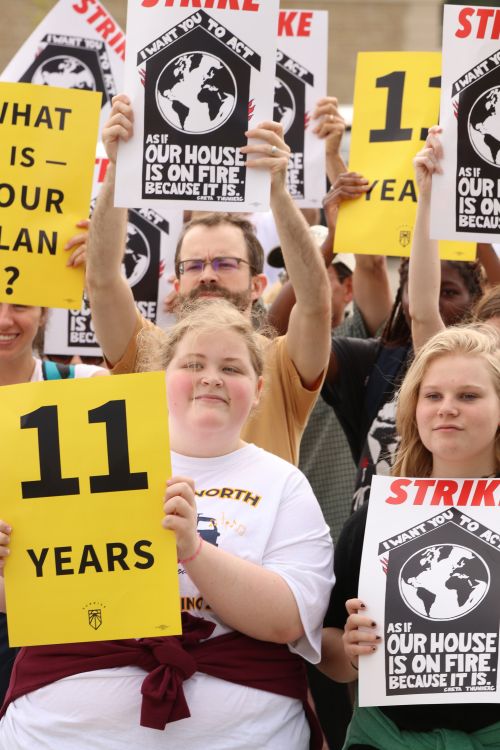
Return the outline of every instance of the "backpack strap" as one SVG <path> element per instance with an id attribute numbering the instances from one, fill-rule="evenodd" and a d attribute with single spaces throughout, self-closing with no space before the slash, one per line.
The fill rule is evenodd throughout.
<path id="1" fill-rule="evenodd" d="M 44 360 L 42 363 L 42 371 L 43 379 L 46 380 L 71 379 L 75 377 L 75 365 L 71 365 L 58 363 L 48 360 Z"/>

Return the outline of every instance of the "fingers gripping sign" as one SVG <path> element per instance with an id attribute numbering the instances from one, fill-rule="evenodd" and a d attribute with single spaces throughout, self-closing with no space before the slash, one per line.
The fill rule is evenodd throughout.
<path id="1" fill-rule="evenodd" d="M 3 576 L 4 567 L 7 559 L 10 552 L 9 546 L 12 529 L 5 521 L 0 520 L 0 576 L 4 577 Z"/>
<path id="2" fill-rule="evenodd" d="M 346 602 L 346 608 L 349 615 L 345 625 L 343 638 L 344 650 L 352 666 L 356 669 L 358 668 L 358 657 L 361 655 L 367 655 L 375 652 L 381 639 L 376 632 L 377 625 L 369 615 L 365 614 L 366 608 L 365 604 L 359 599 L 351 599 Z"/>
<path id="3" fill-rule="evenodd" d="M 271 189 L 286 189 L 286 179 L 288 163 L 290 156 L 290 149 L 284 141 L 282 124 L 270 121 L 261 122 L 256 128 L 246 132 L 246 136 L 250 139 L 256 139 L 262 143 L 250 143 L 240 149 L 242 153 L 248 155 L 246 167 L 256 169 L 268 169 L 271 175 Z"/>
<path id="4" fill-rule="evenodd" d="M 442 132 L 442 128 L 438 126 L 433 126 L 429 131 L 424 148 L 419 151 L 413 161 L 416 181 L 421 195 L 429 196 L 433 174 L 442 174 L 441 161 L 443 157 L 443 147 L 439 136 Z"/>
<path id="5" fill-rule="evenodd" d="M 199 545 L 199 537 L 197 531 L 197 511 L 194 482 L 189 478 L 175 476 L 168 480 L 163 507 L 165 515 L 162 523 L 164 528 L 174 531 L 176 535 L 177 551 L 179 560 L 185 560 L 191 558 L 196 552 Z"/>
<path id="6" fill-rule="evenodd" d="M 104 146 L 109 160 L 114 164 L 116 161 L 119 141 L 127 142 L 133 136 L 133 123 L 134 119 L 133 112 L 129 97 L 124 94 L 120 94 L 112 98 L 112 107 L 110 116 L 102 131 L 102 137 Z"/>

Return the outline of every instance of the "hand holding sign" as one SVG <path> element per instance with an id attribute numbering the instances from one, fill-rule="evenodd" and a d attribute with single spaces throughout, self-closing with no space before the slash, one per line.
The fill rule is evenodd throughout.
<path id="1" fill-rule="evenodd" d="M 189 478 L 176 476 L 168 480 L 164 504 L 165 517 L 162 522 L 164 528 L 174 531 L 176 535 L 177 552 L 179 560 L 189 558 L 195 553 L 199 543 L 199 537 L 197 531 L 197 511 L 194 482 Z"/>
<path id="2" fill-rule="evenodd" d="M 432 179 L 432 174 L 442 174 L 442 168 L 440 162 L 443 155 L 443 150 L 439 135 L 443 131 L 438 125 L 430 129 L 427 137 L 425 146 L 416 156 L 413 161 L 416 180 L 421 200 L 425 198 L 430 198 Z"/>
<path id="3" fill-rule="evenodd" d="M 255 156 L 246 160 L 245 165 L 249 168 L 268 169 L 271 175 L 271 191 L 286 190 L 288 161 L 290 156 L 290 149 L 284 140 L 283 131 L 283 126 L 275 122 L 267 121 L 261 123 L 254 129 L 248 131 L 244 134 L 250 139 L 259 139 L 265 143 L 250 143 L 240 149 L 241 153 Z"/>
<path id="4" fill-rule="evenodd" d="M 381 640 L 380 636 L 375 633 L 376 624 L 371 617 L 364 614 L 359 614 L 360 609 L 363 612 L 366 608 L 363 602 L 359 598 L 351 599 L 346 602 L 346 608 L 349 615 L 345 625 L 343 639 L 345 653 L 352 665 L 356 667 L 359 656 L 373 653 L 376 649 L 376 644 Z"/>
<path id="5" fill-rule="evenodd" d="M 128 97 L 124 93 L 113 97 L 110 116 L 103 129 L 102 138 L 106 153 L 110 161 L 115 165 L 117 156 L 118 146 L 120 140 L 126 142 L 133 136 L 133 110 Z"/>

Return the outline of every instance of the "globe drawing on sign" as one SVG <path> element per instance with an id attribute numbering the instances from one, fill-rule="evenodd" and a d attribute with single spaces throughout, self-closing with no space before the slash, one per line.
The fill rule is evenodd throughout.
<path id="1" fill-rule="evenodd" d="M 156 99 L 161 116 L 175 129 L 188 133 L 206 133 L 218 129 L 227 121 L 233 112 L 237 101 L 237 88 L 235 79 L 230 69 L 221 59 L 205 52 L 194 52 L 177 56 L 165 66 L 158 79 L 156 86 Z"/>
<path id="2" fill-rule="evenodd" d="M 485 161 L 496 166 L 500 166 L 500 87 L 495 87 L 486 91 L 476 100 L 469 113 L 468 131 L 470 140 L 477 154 Z"/>
<path id="3" fill-rule="evenodd" d="M 490 583 L 489 569 L 483 559 L 473 551 L 460 545 L 445 544 L 428 547 L 412 555 L 402 567 L 399 578 L 399 587 L 403 600 L 412 611 L 428 620 L 452 620 L 463 616 L 475 608 L 482 600 L 488 591 Z"/>
<path id="4" fill-rule="evenodd" d="M 274 93 L 274 105 L 273 120 L 283 125 L 285 135 L 294 122 L 296 109 L 295 102 L 291 89 L 279 78 L 275 78 Z"/>
<path id="5" fill-rule="evenodd" d="M 53 86 L 56 87 L 96 91 L 97 89 L 95 78 L 89 67 L 80 60 L 75 57 L 68 55 L 60 55 L 45 60 L 36 70 L 33 75 L 32 80 L 33 84 Z"/>
<path id="6" fill-rule="evenodd" d="M 148 269 L 150 264 L 151 253 L 149 244 L 143 232 L 137 228 L 133 223 L 127 222 L 127 237 L 125 253 L 122 263 L 122 272 L 127 280 L 130 287 L 134 287 L 144 276 Z"/>

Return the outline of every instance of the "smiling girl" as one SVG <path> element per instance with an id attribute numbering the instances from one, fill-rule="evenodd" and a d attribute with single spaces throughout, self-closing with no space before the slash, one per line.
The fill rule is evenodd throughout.
<path id="1" fill-rule="evenodd" d="M 263 360 L 259 340 L 249 321 L 228 302 L 202 300 L 158 342 L 156 332 L 142 334 L 143 369 L 158 368 L 160 361 L 166 371 L 173 472 L 165 496 L 163 526 L 176 532 L 181 598 L 184 636 L 23 649 L 17 661 L 0 726 L 0 746 L 16 750 L 32 747 L 49 747 L 53 750 L 126 750 L 130 748 L 201 750 L 211 746 L 223 750 L 298 749 L 322 746 L 317 735 L 311 734 L 304 708 L 307 690 L 303 664 L 298 655 L 317 662 L 320 656 L 321 624 L 332 583 L 332 546 L 328 530 L 306 478 L 293 465 L 240 439 L 240 432 L 251 410 L 257 407 L 263 384 Z M 0 529 L 0 561 L 7 558 L 11 529 L 3 522 Z"/>
<path id="2" fill-rule="evenodd" d="M 452 327 L 439 333 L 420 349 L 403 382 L 399 395 L 397 410 L 397 425 L 401 441 L 393 471 L 393 476 L 464 478 L 498 476 L 500 468 L 500 338 L 494 326 L 483 325 L 479 327 Z M 344 748 L 352 750 L 455 750 L 459 748 L 498 748 L 500 744 L 500 713 L 497 704 L 475 704 L 406 705 L 377 708 L 356 707 Z M 348 682 L 357 679 L 358 656 L 372 654 L 381 642 L 380 631 L 369 615 L 369 602 L 362 602 L 357 596 L 359 573 L 366 520 L 366 507 L 362 507 L 346 524 L 339 539 L 335 556 L 336 583 L 325 622 L 328 627 L 324 630 L 322 669 L 335 680 Z"/>

